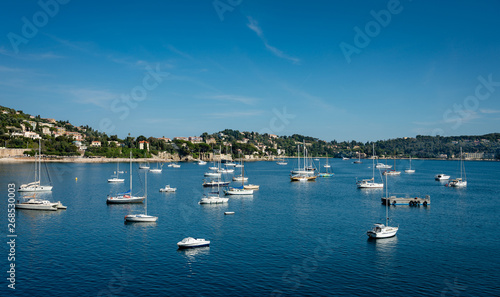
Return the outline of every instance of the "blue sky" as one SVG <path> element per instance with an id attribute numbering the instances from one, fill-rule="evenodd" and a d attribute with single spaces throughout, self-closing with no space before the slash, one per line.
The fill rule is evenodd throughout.
<path id="1" fill-rule="evenodd" d="M 195 136 L 205 132 L 213 133 L 227 128 L 283 135 L 300 134 L 326 139 L 367 141 L 419 135 L 469 135 L 499 132 L 500 114 L 500 19 L 498 15 L 500 3 L 493 1 L 455 1 L 451 4 L 426 1 L 258 1 L 238 0 L 113 2 L 53 0 L 41 0 L 42 6 L 35 1 L 5 1 L 1 3 L 0 60 L 0 104 L 32 114 L 69 121 L 77 125 L 87 124 L 109 134 L 158 137 Z"/>

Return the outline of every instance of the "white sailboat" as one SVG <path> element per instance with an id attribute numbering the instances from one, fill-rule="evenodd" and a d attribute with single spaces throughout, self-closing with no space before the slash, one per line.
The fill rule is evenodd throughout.
<path id="1" fill-rule="evenodd" d="M 150 169 L 150 167 L 149 163 L 144 163 L 139 165 L 139 169 Z"/>
<path id="2" fill-rule="evenodd" d="M 130 152 L 130 189 L 126 192 L 117 194 L 116 196 L 110 196 L 108 195 L 106 202 L 108 204 L 116 204 L 137 203 L 143 203 L 144 198 L 146 197 L 134 196 L 132 194 L 132 152 Z"/>
<path id="3" fill-rule="evenodd" d="M 145 203 L 145 213 L 143 214 L 138 214 L 126 215 L 125 218 L 124 218 L 126 222 L 156 222 L 158 218 L 159 217 L 147 215 L 147 170 L 145 173 L 145 197 L 144 195 Z"/>
<path id="4" fill-rule="evenodd" d="M 217 175 L 218 179 L 217 188 L 217 192 L 209 192 L 206 196 L 205 193 L 199 202 L 199 204 L 216 204 L 227 203 L 229 199 L 229 198 L 224 197 L 220 197 L 220 172 L 218 176 Z M 220 159 L 219 161 L 219 169 L 220 167 Z M 207 174 L 206 172 L 205 175 Z"/>
<path id="5" fill-rule="evenodd" d="M 59 209 L 66 209 L 67 207 L 62 205 L 61 202 L 50 202 L 49 200 L 41 199 L 36 198 L 36 193 L 34 193 L 34 194 L 30 196 L 26 196 L 22 197 L 23 201 L 24 202 L 19 202 L 15 204 L 15 208 L 18 209 L 37 210 L 52 211 L 56 211 Z"/>
<path id="6" fill-rule="evenodd" d="M 245 177 L 243 174 L 244 168 L 243 170 L 244 165 L 243 164 L 243 160 L 239 154 L 240 159 L 240 163 L 236 165 L 239 165 L 234 167 L 241 168 L 241 174 L 232 178 L 233 181 L 247 181 L 248 179 L 248 177 Z"/>
<path id="7" fill-rule="evenodd" d="M 394 155 L 394 169 L 392 170 L 387 170 L 382 173 L 385 175 L 400 175 L 401 173 L 401 171 L 397 171 L 396 168 L 396 159 Z"/>
<path id="8" fill-rule="evenodd" d="M 388 219 L 389 221 L 388 211 L 389 203 L 386 203 L 386 221 L 385 225 L 380 223 L 376 223 L 371 230 L 367 231 L 367 236 L 374 239 L 387 238 L 392 237 L 396 235 L 399 228 L 400 227 L 394 227 L 388 226 Z M 386 174 L 386 197 L 389 197 L 388 193 L 387 176 Z"/>
<path id="9" fill-rule="evenodd" d="M 120 174 L 119 167 L 119 162 L 117 162 L 116 176 L 113 177 L 107 180 L 109 184 L 110 183 L 119 183 L 124 182 L 124 179 L 120 178 L 119 177 L 119 172 Z"/>
<path id="10" fill-rule="evenodd" d="M 465 169 L 463 162 L 462 151 L 462 146 L 460 149 L 460 178 L 453 179 L 453 180 L 449 182 L 449 186 L 451 187 L 462 188 L 467 186 L 467 182 L 466 178 Z"/>
<path id="11" fill-rule="evenodd" d="M 18 192 L 39 192 L 52 191 L 53 186 L 51 185 L 41 185 L 41 142 L 39 139 L 39 142 L 38 163 L 37 160 L 37 156 L 35 153 L 35 181 L 27 184 L 23 184 L 18 188 Z M 50 176 L 49 179 L 50 181 Z"/>
<path id="12" fill-rule="evenodd" d="M 253 195 L 253 189 L 245 189 L 244 186 L 245 180 L 244 171 L 244 167 L 241 167 L 241 176 L 240 180 L 242 183 L 241 187 L 234 187 L 230 188 L 227 190 L 225 192 L 226 195 Z"/>
<path id="13" fill-rule="evenodd" d="M 328 164 L 328 155 L 327 158 L 327 164 L 322 167 L 325 167 L 326 169 L 324 173 L 320 172 L 318 173 L 318 177 L 331 177 L 335 174 L 333 173 L 332 173 L 328 170 L 332 167 L 329 165 Z M 319 166 L 318 164 L 319 168 L 321 168 L 320 164 Z"/>
<path id="14" fill-rule="evenodd" d="M 162 173 L 162 170 L 163 164 L 159 165 L 161 164 L 157 163 L 157 168 L 153 168 L 149 169 L 149 172 L 154 173 Z"/>
<path id="15" fill-rule="evenodd" d="M 358 160 L 354 161 L 353 164 L 360 164 L 363 162 L 360 160 L 360 156 L 361 154 L 359 151 L 358 153 Z"/>
<path id="16" fill-rule="evenodd" d="M 415 170 L 411 168 L 412 161 L 411 154 L 410 156 L 410 167 L 404 171 L 406 172 L 404 173 L 415 173 Z"/>
<path id="17" fill-rule="evenodd" d="M 288 162 L 286 162 L 284 158 L 279 158 L 276 163 L 277 165 L 281 165 L 283 166 L 288 164 Z"/>
<path id="18" fill-rule="evenodd" d="M 372 178 L 370 179 L 364 179 L 356 183 L 358 188 L 383 188 L 384 184 L 382 183 L 376 183 L 374 180 L 375 163 L 375 158 L 374 143 L 373 145 L 373 149 L 372 168 Z"/>
<path id="19" fill-rule="evenodd" d="M 331 167 L 328 162 L 328 155 L 326 152 L 326 165 L 325 163 L 324 168 L 330 168 Z"/>
<path id="20" fill-rule="evenodd" d="M 300 148 L 301 147 L 297 146 L 298 153 L 297 151 L 297 158 L 298 168 L 295 169 L 291 171 L 290 177 L 291 181 L 312 181 L 316 180 L 317 176 L 315 173 L 315 168 L 314 168 L 309 164 L 307 155 L 307 151 L 306 146 L 304 141 L 303 147 L 303 151 L 304 155 L 303 168 L 301 168 L 300 155 Z"/>
<path id="21" fill-rule="evenodd" d="M 201 165 L 206 165 L 207 163 L 207 162 L 201 159 L 201 151 L 199 151 L 199 159 L 197 164 L 203 166 Z"/>

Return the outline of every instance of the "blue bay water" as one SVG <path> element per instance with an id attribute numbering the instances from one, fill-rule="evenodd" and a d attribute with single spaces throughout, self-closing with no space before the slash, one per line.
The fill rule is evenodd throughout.
<path id="1" fill-rule="evenodd" d="M 355 187 L 356 178 L 368 178 L 372 176 L 371 162 L 367 160 L 360 164 L 330 158 L 334 177 L 320 178 L 315 182 L 289 182 L 288 173 L 296 165 L 279 166 L 272 162 L 245 163 L 245 173 L 250 182 L 261 186 L 251 197 L 231 197 L 226 205 L 197 205 L 205 190 L 200 186 L 207 167 L 185 162 L 180 169 L 164 167 L 162 174 L 148 174 L 148 213 L 159 217 L 157 224 L 124 224 L 124 215 L 144 212 L 144 205 L 106 205 L 106 195 L 128 189 L 128 174 L 123 174 L 126 183 L 115 185 L 106 182 L 116 169 L 116 164 L 73 164 L 49 163 L 48 168 L 54 187 L 52 193 L 41 196 L 53 201 L 60 201 L 69 208 L 65 211 L 49 212 L 18 210 L 16 214 L 16 292 L 7 289 L 8 246 L 4 243 L 0 262 L 3 273 L 1 295 L 20 296 L 187 296 L 288 296 L 372 296 L 477 296 L 499 295 L 500 254 L 498 181 L 500 177 L 500 162 L 465 162 L 468 184 L 466 189 L 449 188 L 434 180 L 434 174 L 446 173 L 456 177 L 459 173 L 459 161 L 413 160 L 412 166 L 417 173 L 389 177 L 389 192 L 431 197 L 431 207 L 389 207 L 390 224 L 400 226 L 397 237 L 373 241 L 367 239 L 366 232 L 375 222 L 385 222 L 385 209 L 380 200 L 386 190 L 360 190 Z M 1 207 L 3 216 L 2 236 L 7 243 L 7 183 L 28 183 L 33 164 L 0 164 Z M 182 251 L 177 250 L 176 243 L 188 236 L 211 239 L 211 247 Z M 142 192 L 144 176 L 134 163 L 134 192 Z M 177 193 L 160 193 L 158 189 L 166 184 L 177 188 Z M 408 167 L 408 160 L 398 160 L 398 170 Z M 128 164 L 123 163 L 119 168 L 128 172 Z M 224 211 L 234 211 L 236 215 L 226 216 Z"/>

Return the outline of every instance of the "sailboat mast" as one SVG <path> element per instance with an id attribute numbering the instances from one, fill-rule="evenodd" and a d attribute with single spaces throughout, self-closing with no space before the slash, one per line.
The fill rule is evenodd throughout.
<path id="1" fill-rule="evenodd" d="M 298 166 L 298 170 L 300 170 L 300 164 L 301 166 L 300 161 L 300 147 L 301 146 L 297 145 L 297 150 L 298 164 L 297 162 Z"/>
<path id="2" fill-rule="evenodd" d="M 386 205 L 386 226 L 388 226 L 388 208 L 389 202 L 388 197 L 389 199 L 388 194 L 388 188 L 387 175 L 385 175 L 386 179 L 386 201 L 385 199 Z"/>
<path id="3" fill-rule="evenodd" d="M 460 167 L 461 177 L 462 179 L 463 171 L 463 166 L 462 151 L 462 147 L 460 147 Z"/>
<path id="4" fill-rule="evenodd" d="M 130 190 L 132 196 L 132 151 L 130 151 L 130 170 L 129 168 L 130 176 Z"/>
<path id="5" fill-rule="evenodd" d="M 146 199 L 145 206 L 145 215 L 147 215 L 147 199 L 148 201 L 147 196 L 147 172 L 149 171 L 145 170 L 145 201 Z"/>
<path id="6" fill-rule="evenodd" d="M 375 158 L 374 143 L 373 146 L 373 151 L 372 155 L 373 153 L 372 160 L 372 172 L 373 170 L 372 176 L 373 182 L 374 180 L 374 174 L 375 164 L 374 162 Z"/>
<path id="7" fill-rule="evenodd" d="M 40 184 L 41 178 L 41 140 L 39 140 L 39 156 L 38 173 L 38 181 Z"/>

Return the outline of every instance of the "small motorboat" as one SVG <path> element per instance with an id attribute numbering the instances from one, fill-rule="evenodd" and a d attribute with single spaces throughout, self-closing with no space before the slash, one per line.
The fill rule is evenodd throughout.
<path id="1" fill-rule="evenodd" d="M 435 180 L 437 181 L 446 180 L 450 179 L 450 176 L 448 175 L 442 174 L 438 174 L 435 176 Z"/>
<path id="2" fill-rule="evenodd" d="M 248 177 L 244 177 L 241 175 L 237 176 L 232 178 L 233 181 L 241 181 L 239 182 L 243 181 L 247 181 L 248 179 Z"/>
<path id="3" fill-rule="evenodd" d="M 210 245 L 210 241 L 203 239 L 188 237 L 186 238 L 185 238 L 181 241 L 177 243 L 179 249 L 190 248 L 201 247 Z"/>
<path id="4" fill-rule="evenodd" d="M 259 190 L 260 185 L 259 187 L 259 185 L 249 184 L 248 185 L 244 185 L 244 189 L 249 190 Z"/>
<path id="5" fill-rule="evenodd" d="M 232 211 L 228 211 L 223 213 L 226 215 L 233 215 L 236 213 Z"/>
<path id="6" fill-rule="evenodd" d="M 159 188 L 161 189 L 158 191 L 163 192 L 175 192 L 176 190 L 176 188 L 173 188 L 169 186 L 171 185 L 167 185 L 163 188 Z"/>

